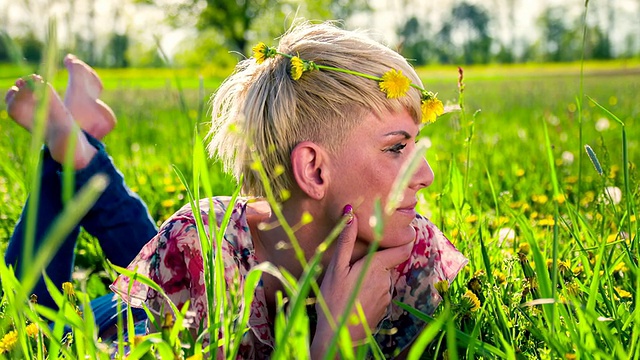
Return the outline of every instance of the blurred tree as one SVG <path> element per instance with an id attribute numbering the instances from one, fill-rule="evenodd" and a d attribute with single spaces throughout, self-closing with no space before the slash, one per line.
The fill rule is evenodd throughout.
<path id="1" fill-rule="evenodd" d="M 247 52 L 247 46 L 260 37 L 274 32 L 273 26 L 289 22 L 298 16 L 314 19 L 322 19 L 345 18 L 357 11 L 364 11 L 369 9 L 368 0 L 323 0 L 311 1 L 289 0 L 190 0 L 179 4 L 170 5 L 167 11 L 170 17 L 170 21 L 176 26 L 182 26 L 197 17 L 196 27 L 201 31 L 213 29 L 223 35 L 227 47 L 232 51 Z M 279 35 L 283 29 L 279 28 L 274 31 Z"/>
<path id="2" fill-rule="evenodd" d="M 426 34 L 428 31 L 423 30 L 429 26 L 419 24 L 420 23 L 416 16 L 411 16 L 399 30 L 399 50 L 402 55 L 408 59 L 413 60 L 415 65 L 423 65 L 430 62 L 434 59 L 435 52 L 433 51 L 431 42 L 427 38 Z"/>
<path id="3" fill-rule="evenodd" d="M 25 59 L 29 62 L 34 63 L 39 63 L 42 58 L 42 51 L 44 46 L 43 42 L 36 37 L 34 33 L 30 31 L 23 36 L 16 39 L 16 42 L 22 50 L 22 54 Z"/>
<path id="4" fill-rule="evenodd" d="M 122 34 L 113 33 L 110 37 L 107 49 L 106 48 L 105 54 L 104 65 L 111 67 L 121 68 L 128 67 L 128 60 L 126 56 L 126 53 L 129 46 L 129 37 L 126 33 Z"/>
<path id="5" fill-rule="evenodd" d="M 573 35 L 567 20 L 567 10 L 561 6 L 552 7 L 546 8 L 538 18 L 537 23 L 541 30 L 542 34 L 539 45 L 542 58 L 545 61 L 565 61 L 572 60 L 574 56 L 573 45 L 571 39 Z"/>
<path id="6" fill-rule="evenodd" d="M 0 62 L 8 62 L 12 59 L 10 59 L 9 51 L 8 47 L 9 47 L 8 41 L 10 41 L 9 37 L 2 31 L 0 31 Z"/>
<path id="7" fill-rule="evenodd" d="M 491 56 L 490 51 L 492 40 L 489 34 L 489 16 L 486 10 L 478 5 L 463 2 L 456 5 L 452 10 L 451 23 L 456 27 L 463 38 L 463 60 L 465 64 L 478 63 L 488 63 Z"/>

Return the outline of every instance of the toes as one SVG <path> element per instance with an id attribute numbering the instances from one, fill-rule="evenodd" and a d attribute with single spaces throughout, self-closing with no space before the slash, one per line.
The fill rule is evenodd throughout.
<path id="1" fill-rule="evenodd" d="M 71 69 L 69 68 L 76 62 L 78 58 L 74 55 L 69 53 L 65 56 L 64 61 L 65 67 L 67 67 L 67 69 Z"/>
<path id="2" fill-rule="evenodd" d="M 12 86 L 7 92 L 4 99 L 5 103 L 8 104 L 12 101 L 15 96 L 15 95 L 19 90 L 20 89 L 16 86 Z"/>

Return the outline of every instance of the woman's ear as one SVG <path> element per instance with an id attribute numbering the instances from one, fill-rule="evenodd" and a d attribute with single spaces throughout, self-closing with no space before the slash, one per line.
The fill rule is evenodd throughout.
<path id="1" fill-rule="evenodd" d="M 299 188 L 310 197 L 316 200 L 322 199 L 325 195 L 329 180 L 328 163 L 329 158 L 324 148 L 310 141 L 304 141 L 295 146 L 291 153 L 291 159 L 293 176 Z"/>

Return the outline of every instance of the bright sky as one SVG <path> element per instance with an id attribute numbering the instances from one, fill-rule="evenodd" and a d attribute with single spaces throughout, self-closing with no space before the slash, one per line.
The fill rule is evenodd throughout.
<path id="1" fill-rule="evenodd" d="M 131 5 L 129 0 L 75 0 L 61 1 L 39 0 L 0 0 L 0 22 L 2 29 L 13 35 L 26 31 L 25 23 L 33 24 L 36 18 L 36 30 L 41 36 L 46 30 L 46 19 L 54 16 L 58 18 L 58 37 L 61 42 L 66 42 L 75 35 L 90 36 L 88 29 L 94 28 L 97 41 L 104 41 L 108 33 L 114 31 L 122 32 L 126 31 L 145 42 L 153 41 L 153 35 L 158 35 L 162 40 L 163 46 L 169 53 L 184 35 L 185 31 L 175 31 L 162 24 L 164 13 L 155 7 Z M 422 20 L 428 20 L 437 30 L 442 20 L 447 18 L 452 5 L 462 0 L 370 0 L 376 12 L 354 17 L 347 25 L 377 30 L 388 43 L 393 44 L 395 40 L 394 31 L 403 20 L 413 15 Z M 504 40 L 514 38 L 531 40 L 537 36 L 535 21 L 546 6 L 565 4 L 570 10 L 570 18 L 580 14 L 584 7 L 584 0 L 467 0 L 485 7 L 495 19 L 492 25 L 498 29 L 492 32 Z M 624 43 L 626 34 L 634 31 L 636 46 L 640 46 L 640 21 L 640 0 L 591 0 L 589 4 L 589 23 L 598 22 L 611 29 L 614 46 L 621 47 Z M 516 10 L 516 23 L 514 27 L 508 26 L 508 4 L 513 4 Z M 88 23 L 89 3 L 95 3 L 95 27 Z M 613 5 L 615 24 L 607 24 L 607 13 Z M 71 7 L 75 7 L 70 18 L 66 16 Z"/>

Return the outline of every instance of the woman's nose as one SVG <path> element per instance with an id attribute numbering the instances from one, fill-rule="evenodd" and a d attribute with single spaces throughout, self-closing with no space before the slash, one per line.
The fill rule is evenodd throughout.
<path id="1" fill-rule="evenodd" d="M 430 186 L 433 182 L 434 178 L 434 173 L 426 159 L 424 159 L 418 168 L 413 177 L 411 187 L 417 190 L 426 187 Z"/>

